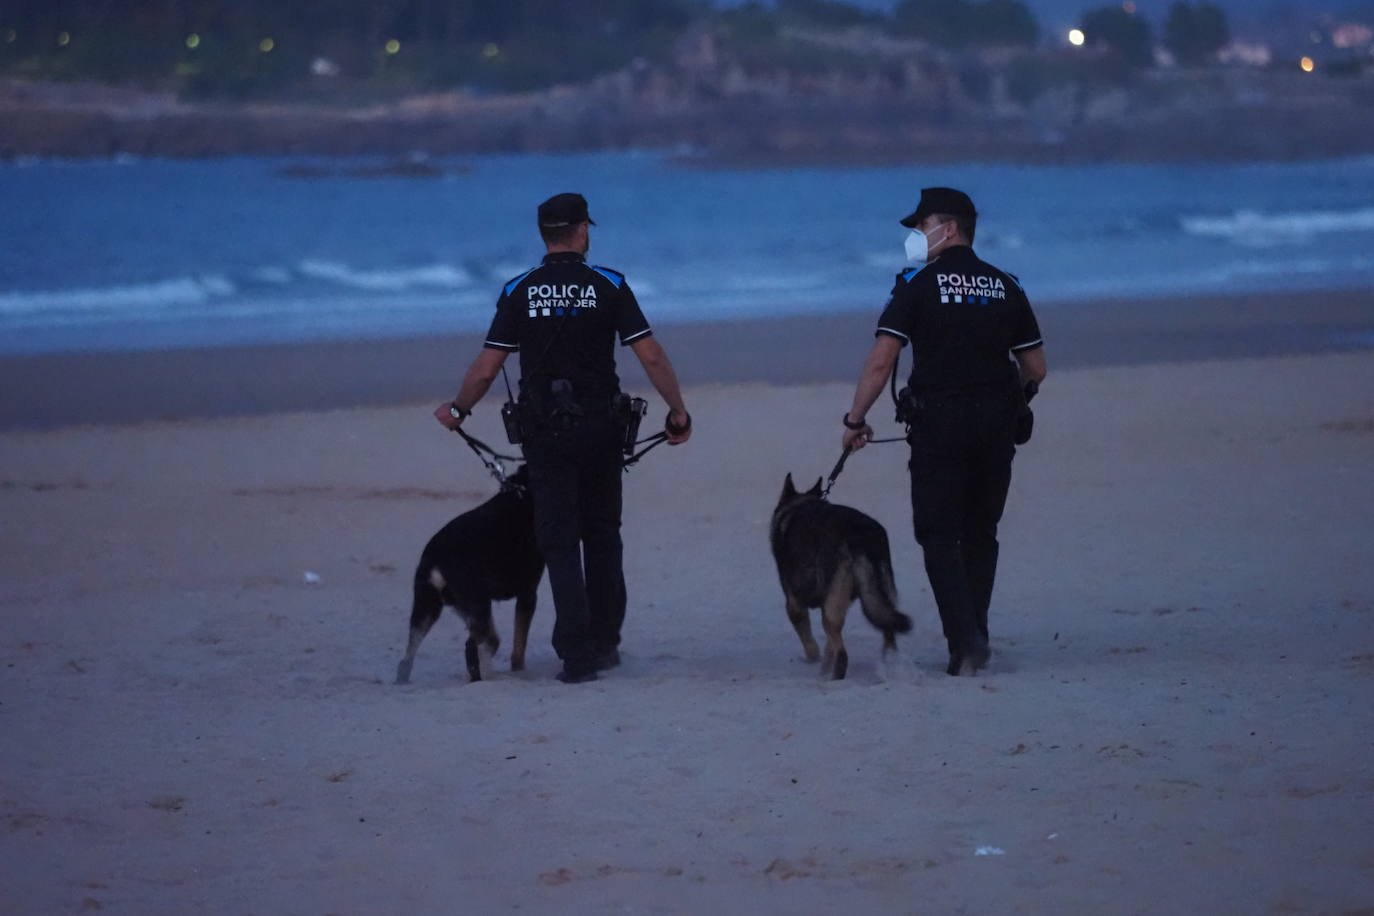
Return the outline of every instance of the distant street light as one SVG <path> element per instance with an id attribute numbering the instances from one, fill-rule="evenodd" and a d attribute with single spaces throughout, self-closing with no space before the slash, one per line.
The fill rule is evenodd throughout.
<path id="1" fill-rule="evenodd" d="M 71 40 L 71 36 L 69 32 L 63 31 L 58 33 L 57 40 L 57 45 L 60 47 L 65 47 L 69 45 Z"/>
<path id="2" fill-rule="evenodd" d="M 1307 73 L 1312 73 L 1315 69 L 1315 61 L 1310 57 L 1303 56 L 1300 61 L 1300 66 L 1303 71 Z"/>
<path id="3" fill-rule="evenodd" d="M 1067 39 L 1072 46 L 1079 47 L 1085 45 L 1086 37 L 1082 30 L 1075 28 L 1067 32 Z"/>
<path id="4" fill-rule="evenodd" d="M 4 38 L 6 44 L 10 44 L 15 43 L 17 39 L 17 31 L 14 29 L 10 29 L 6 31 Z"/>
<path id="5" fill-rule="evenodd" d="M 193 33 L 186 37 L 185 42 L 186 47 L 193 50 L 198 48 L 201 42 L 201 37 L 197 34 Z"/>
<path id="6" fill-rule="evenodd" d="M 401 47 L 401 43 L 395 39 L 386 41 L 385 48 L 386 53 L 390 55 L 394 55 L 398 53 Z"/>
<path id="7" fill-rule="evenodd" d="M 259 44 L 259 50 L 263 53 L 269 53 L 275 48 L 275 41 L 269 37 L 261 40 Z"/>
<path id="8" fill-rule="evenodd" d="M 494 43 L 489 43 L 483 47 L 481 54 L 488 59 L 492 59 L 500 55 L 500 47 Z"/>

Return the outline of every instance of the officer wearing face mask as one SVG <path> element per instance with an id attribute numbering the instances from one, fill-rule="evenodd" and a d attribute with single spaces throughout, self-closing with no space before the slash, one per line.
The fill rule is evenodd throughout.
<path id="1" fill-rule="evenodd" d="M 903 347 L 911 344 L 913 361 L 905 404 L 911 450 L 910 471 L 914 528 L 949 649 L 949 675 L 972 675 L 990 659 L 988 616 L 998 555 L 997 529 L 1007 497 L 1016 443 L 1028 437 L 1026 403 L 1047 374 L 1042 337 L 1026 295 L 1015 277 L 980 259 L 972 248 L 978 215 L 970 198 L 960 190 L 924 188 L 917 208 L 900 223 L 913 231 L 906 239 L 907 258 L 916 265 L 900 272 L 877 326 L 875 342 L 866 360 L 849 410 L 844 417 L 844 447 L 858 451 L 873 435 L 865 417 L 883 390 Z"/>

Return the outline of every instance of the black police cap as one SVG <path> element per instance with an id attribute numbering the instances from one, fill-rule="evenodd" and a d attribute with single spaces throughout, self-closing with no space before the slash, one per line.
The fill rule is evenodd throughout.
<path id="1" fill-rule="evenodd" d="M 596 225 L 589 215 L 587 202 L 581 194 L 573 193 L 560 193 L 538 205 L 538 222 L 541 227 L 555 228 L 586 222 Z"/>
<path id="2" fill-rule="evenodd" d="M 913 229 L 924 219 L 932 214 L 940 214 L 957 217 L 963 216 L 976 218 L 977 214 L 972 201 L 965 192 L 943 187 L 923 188 L 917 208 L 909 215 L 900 221 L 901 225 Z"/>

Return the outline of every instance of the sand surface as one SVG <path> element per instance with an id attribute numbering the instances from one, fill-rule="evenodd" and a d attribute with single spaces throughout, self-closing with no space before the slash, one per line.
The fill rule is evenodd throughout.
<path id="1" fill-rule="evenodd" d="M 874 446 L 851 459 L 832 497 L 876 516 L 890 531 L 903 607 L 917 623 L 889 665 L 857 609 L 849 618 L 850 678 L 822 683 L 787 623 L 767 544 L 767 522 L 785 471 L 809 482 L 834 464 L 850 384 L 728 383 L 689 388 L 697 434 L 684 448 L 657 450 L 627 477 L 626 556 L 630 601 L 622 667 L 590 685 L 557 684 L 547 585 L 541 591 L 527 672 L 468 685 L 460 675 L 462 623 L 446 616 L 420 652 L 411 686 L 390 684 L 405 639 L 411 568 L 431 532 L 493 491 L 480 464 L 428 416 L 429 405 L 0 433 L 0 911 L 11 913 L 1371 913 L 1374 901 L 1374 352 L 1054 371 L 1038 402 L 1037 438 L 1017 456 L 992 619 L 994 665 L 979 678 L 946 678 L 938 622 L 911 534 L 903 445 Z M 472 419 L 474 433 L 498 442 L 494 397 Z M 510 606 L 496 612 L 508 640 Z"/>
<path id="2" fill-rule="evenodd" d="M 277 344 L 116 352 L 75 352 L 0 356 L 0 429 L 40 429 L 95 422 L 120 423 L 393 405 L 452 396 L 465 368 L 481 347 L 483 334 L 469 333 L 387 339 L 286 342 Z M 1055 369 L 1361 351 L 1374 346 L 1374 290 L 1311 290 L 1243 295 L 1035 303 Z M 881 302 L 858 302 L 852 312 L 654 326 L 684 380 L 789 384 L 853 380 L 872 339 Z M 622 352 L 619 368 L 627 386 L 647 387 L 634 360 Z"/>

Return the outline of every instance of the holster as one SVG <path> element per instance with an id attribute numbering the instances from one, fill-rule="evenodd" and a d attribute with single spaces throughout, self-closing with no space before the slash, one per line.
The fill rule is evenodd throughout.
<path id="1" fill-rule="evenodd" d="M 1022 445 L 1028 442 L 1032 437 L 1034 424 L 1034 417 L 1033 410 L 1027 405 L 1023 404 L 1018 410 L 1013 441 L 1015 445 Z"/>
<path id="2" fill-rule="evenodd" d="M 916 426 L 924 406 L 923 402 L 913 394 L 909 386 L 899 390 L 895 397 L 895 419 L 897 423 L 910 427 Z"/>
<path id="3" fill-rule="evenodd" d="M 630 456 L 634 453 L 641 421 L 647 411 L 647 402 L 644 398 L 634 397 L 619 391 L 613 398 L 612 411 L 616 426 L 621 435 L 623 455 Z"/>
<path id="4" fill-rule="evenodd" d="M 518 402 L 508 401 L 503 404 L 500 413 L 509 444 L 520 445 L 524 439 L 521 426 L 520 408 Z"/>
<path id="5" fill-rule="evenodd" d="M 1017 413 L 1013 439 L 1014 445 L 1023 445 L 1031 439 L 1034 426 L 1034 415 L 1029 403 L 1038 391 L 1038 385 L 1032 381 L 1026 382 L 1023 387 L 1018 378 L 1015 386 L 1017 406 Z"/>

